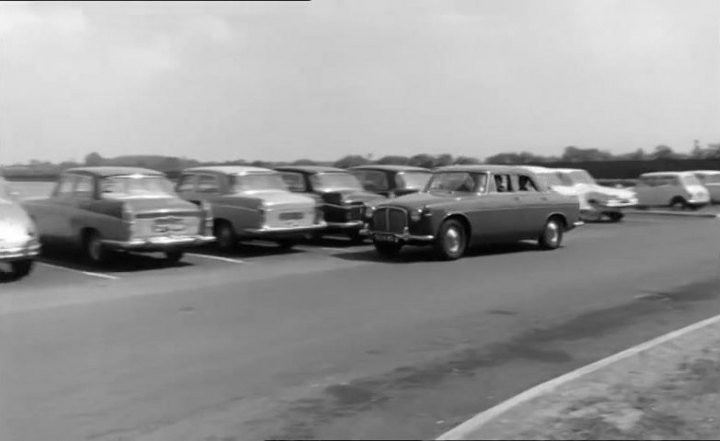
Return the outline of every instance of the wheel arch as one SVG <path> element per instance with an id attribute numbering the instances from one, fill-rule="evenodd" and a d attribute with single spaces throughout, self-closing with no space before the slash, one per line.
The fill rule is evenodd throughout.
<path id="1" fill-rule="evenodd" d="M 567 217 L 564 213 L 560 212 L 552 212 L 546 217 L 545 224 L 554 218 L 558 219 L 562 224 L 563 230 L 567 230 L 568 228 L 569 223 L 568 222 Z"/>
<path id="2" fill-rule="evenodd" d="M 466 214 L 457 212 L 450 212 L 445 215 L 441 222 L 437 225 L 438 234 L 441 226 L 446 222 L 450 220 L 456 220 L 460 222 L 463 226 L 465 230 L 467 246 L 472 242 L 473 232 L 471 223 L 469 219 Z"/>

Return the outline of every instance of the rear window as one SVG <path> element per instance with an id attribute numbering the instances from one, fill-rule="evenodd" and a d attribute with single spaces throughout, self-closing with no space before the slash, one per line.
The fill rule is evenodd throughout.
<path id="1" fill-rule="evenodd" d="M 432 175 L 431 173 L 419 172 L 404 172 L 396 175 L 396 183 L 399 188 L 404 189 L 419 190 L 423 190 L 427 185 Z"/>

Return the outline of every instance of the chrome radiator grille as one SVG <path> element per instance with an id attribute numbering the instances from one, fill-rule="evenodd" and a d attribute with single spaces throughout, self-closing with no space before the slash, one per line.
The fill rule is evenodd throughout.
<path id="1" fill-rule="evenodd" d="M 376 209 L 373 218 L 374 231 L 396 233 L 401 234 L 403 233 L 408 224 L 406 211 L 398 208 L 383 208 L 385 207 Z"/>

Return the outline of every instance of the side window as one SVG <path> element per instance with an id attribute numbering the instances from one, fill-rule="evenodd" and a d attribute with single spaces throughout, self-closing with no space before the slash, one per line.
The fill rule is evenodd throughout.
<path id="1" fill-rule="evenodd" d="M 90 200 L 94 199 L 94 179 L 90 176 L 77 176 L 76 182 L 73 193 L 73 197 L 77 199 Z"/>
<path id="2" fill-rule="evenodd" d="M 517 175 L 517 183 L 518 181 L 517 187 L 518 191 L 523 192 L 539 192 L 539 188 L 535 182 L 533 181 L 531 177 L 524 175 Z"/>
<path id="3" fill-rule="evenodd" d="M 198 180 L 197 191 L 200 193 L 216 193 L 220 191 L 220 187 L 219 182 L 216 176 L 210 175 L 199 175 Z"/>
<path id="4" fill-rule="evenodd" d="M 504 174 L 501 175 L 499 174 L 494 175 L 495 191 L 499 193 L 503 193 L 515 191 L 513 190 L 512 181 L 510 175 Z"/>
<path id="5" fill-rule="evenodd" d="M 176 190 L 178 192 L 190 192 L 194 190 L 195 186 L 196 178 L 198 176 L 191 174 L 186 174 L 181 176 L 177 185 Z"/>
<path id="6" fill-rule="evenodd" d="M 679 186 L 681 185 L 680 180 L 678 176 L 673 176 L 666 179 L 668 180 L 667 185 L 674 186 Z"/>
<path id="7" fill-rule="evenodd" d="M 361 182 L 364 188 L 369 191 L 385 191 L 389 190 L 389 184 L 387 176 L 385 172 L 371 170 L 367 170 L 362 172 L 362 174 L 355 174 Z"/>
<path id="8" fill-rule="evenodd" d="M 297 192 L 305 192 L 305 187 L 304 178 L 301 173 L 287 172 L 281 172 L 281 177 L 288 187 L 290 191 Z"/>
<path id="9" fill-rule="evenodd" d="M 62 176 L 55 190 L 54 195 L 60 197 L 66 197 L 72 195 L 74 185 L 76 181 L 77 175 L 66 175 Z"/>

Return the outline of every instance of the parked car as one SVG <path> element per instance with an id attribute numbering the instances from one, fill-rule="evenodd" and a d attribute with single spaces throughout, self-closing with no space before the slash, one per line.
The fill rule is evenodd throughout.
<path id="1" fill-rule="evenodd" d="M 531 166 L 521 165 L 522 168 L 535 174 L 542 184 L 549 188 L 551 190 L 564 195 L 577 197 L 579 202 L 581 200 L 580 192 L 575 186 L 567 185 L 567 183 L 560 178 L 558 172 L 554 169 L 538 166 Z"/>
<path id="2" fill-rule="evenodd" d="M 41 241 L 68 244 L 79 248 L 91 262 L 100 263 L 108 259 L 112 251 L 164 252 L 168 260 L 175 262 L 181 260 L 187 248 L 215 241 L 212 235 L 212 215 L 209 205 L 204 204 L 200 207 L 179 198 L 171 183 L 162 172 L 140 168 L 122 167 L 83 167 L 67 170 L 61 175 L 51 195 L 47 198 L 27 200 L 23 204 L 37 224 Z"/>
<path id="3" fill-rule="evenodd" d="M 214 234 L 221 249 L 229 249 L 235 246 L 239 240 L 264 239 L 275 241 L 284 248 L 290 248 L 306 233 L 326 229 L 321 208 L 316 199 L 305 195 L 291 193 L 279 172 L 265 168 L 238 166 L 216 166 L 185 169 L 181 174 L 176 190 L 183 199 L 196 203 L 209 203 L 214 216 Z"/>
<path id="4" fill-rule="evenodd" d="M 654 172 L 642 174 L 639 178 L 635 190 L 639 200 L 639 205 L 644 207 L 663 206 L 686 209 L 697 209 L 710 203 L 710 194 L 693 172 Z"/>
<path id="5" fill-rule="evenodd" d="M 365 165 L 350 168 L 349 170 L 361 183 L 366 191 L 372 192 L 390 198 L 415 193 L 423 190 L 432 175 L 432 171 L 428 169 L 418 167 L 395 165 Z"/>
<path id="6" fill-rule="evenodd" d="M 385 201 L 366 213 L 368 220 L 368 232 L 378 253 L 385 257 L 393 257 L 406 245 L 432 245 L 441 259 L 452 260 L 460 258 L 467 248 L 479 244 L 510 242 L 530 239 L 537 240 L 542 248 L 555 249 L 561 245 L 564 233 L 582 224 L 579 218 L 579 205 L 577 197 L 564 195 L 552 191 L 533 173 L 521 167 L 492 165 L 474 165 L 470 166 L 449 166 L 436 169 L 425 191 Z"/>
<path id="7" fill-rule="evenodd" d="M 697 170 L 693 172 L 698 179 L 708 191 L 710 194 L 711 203 L 720 203 L 720 171 L 714 170 Z"/>
<path id="8" fill-rule="evenodd" d="M 352 240 L 356 242 L 362 241 L 365 237 L 359 233 L 364 227 L 363 215 L 366 205 L 385 197 L 364 190 L 359 180 L 347 170 L 332 167 L 316 166 L 281 166 L 274 169 L 280 172 L 289 189 L 294 192 L 313 195 L 322 206 L 324 218 L 328 228 L 315 234 L 316 238 L 324 233 L 341 232 L 345 234 Z"/>
<path id="9" fill-rule="evenodd" d="M 0 177 L 0 265 L 9 267 L 14 278 L 21 278 L 31 274 L 34 264 L 34 260 L 40 252 L 41 246 L 37 236 L 37 230 L 35 224 L 21 205 L 16 194 L 4 179 Z"/>
<path id="10" fill-rule="evenodd" d="M 598 184 L 590 173 L 581 169 L 551 169 L 556 175 L 565 187 L 577 193 L 580 202 L 581 218 L 585 221 L 601 220 L 604 216 L 615 223 L 623 219 L 625 209 L 636 207 L 638 203 L 637 196 L 633 190 L 607 187 Z"/>

